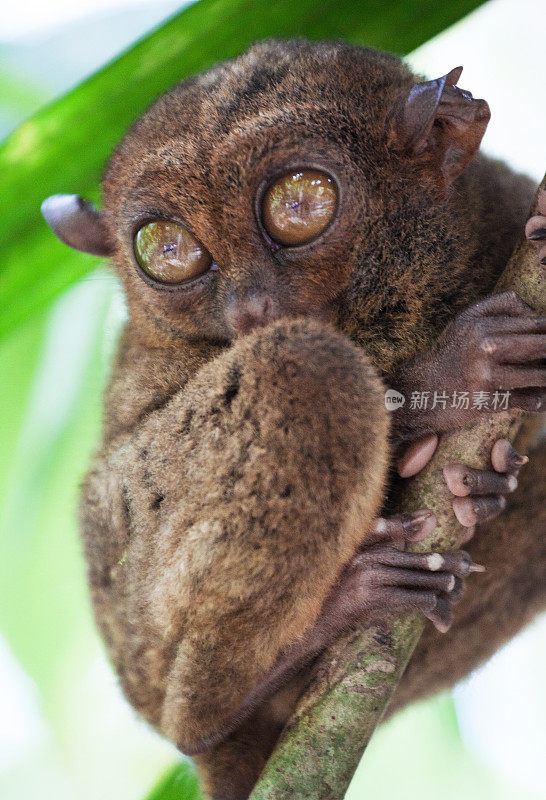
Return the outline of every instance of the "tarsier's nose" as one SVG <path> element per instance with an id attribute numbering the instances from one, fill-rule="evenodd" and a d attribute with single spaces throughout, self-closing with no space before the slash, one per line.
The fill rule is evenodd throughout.
<path id="1" fill-rule="evenodd" d="M 225 312 L 226 322 L 235 336 L 245 334 L 257 327 L 262 327 L 275 320 L 279 315 L 278 303 L 267 292 L 252 292 L 241 297 L 234 298 L 228 305 Z"/>

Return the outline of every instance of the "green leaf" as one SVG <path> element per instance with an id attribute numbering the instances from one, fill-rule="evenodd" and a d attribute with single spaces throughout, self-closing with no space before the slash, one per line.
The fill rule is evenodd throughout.
<path id="1" fill-rule="evenodd" d="M 101 173 L 110 151 L 134 118 L 157 96 L 178 81 L 226 57 L 237 55 L 253 41 L 266 37 L 342 38 L 402 53 L 407 53 L 477 6 L 481 0 L 393 0 L 387 5 L 381 0 L 296 0 L 201 0 L 173 18 L 71 92 L 39 112 L 13 132 L 0 149 L 0 197 L 2 201 L 0 243 L 2 262 L 0 269 L 0 337 L 98 264 L 93 257 L 76 253 L 55 240 L 39 213 L 41 201 L 50 194 L 61 192 L 80 193 L 92 199 L 98 198 Z"/>
<path id="2" fill-rule="evenodd" d="M 185 761 L 178 764 L 163 776 L 152 791 L 146 798 L 146 800 L 202 800 L 202 795 L 199 788 L 197 776 L 189 762 Z"/>

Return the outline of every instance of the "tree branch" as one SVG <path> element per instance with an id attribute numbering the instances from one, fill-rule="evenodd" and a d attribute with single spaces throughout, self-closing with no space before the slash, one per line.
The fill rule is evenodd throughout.
<path id="1" fill-rule="evenodd" d="M 424 622 L 419 615 L 409 615 L 382 626 L 371 627 L 348 635 L 334 643 L 316 665 L 310 685 L 296 709 L 251 795 L 251 800 L 341 800 L 366 747 L 389 702 L 423 630 Z M 456 460 L 480 469 L 488 467 L 491 447 L 498 438 L 513 439 L 519 427 L 518 417 L 509 412 L 500 412 L 471 427 L 443 437 L 433 458 L 427 467 L 407 484 L 398 511 L 408 511 L 425 507 L 435 511 L 438 525 L 431 538 L 414 549 L 423 551 L 457 548 L 460 544 L 464 530 L 454 516 L 450 494 L 442 477 L 442 467 Z M 497 292 L 512 288 L 526 302 L 539 312 L 546 310 L 545 275 L 537 260 L 535 248 L 522 236 L 497 286 Z M 538 190 L 546 188 L 546 176 Z M 537 203 L 538 191 L 533 206 Z"/>

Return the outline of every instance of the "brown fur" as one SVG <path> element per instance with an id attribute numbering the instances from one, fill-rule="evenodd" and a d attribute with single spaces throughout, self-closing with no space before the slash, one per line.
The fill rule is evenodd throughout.
<path id="1" fill-rule="evenodd" d="M 223 800 L 246 798 L 306 678 L 299 675 L 234 728 L 229 726 L 246 694 L 286 648 L 314 623 L 327 594 L 382 504 L 387 456 L 387 421 L 379 378 L 430 344 L 455 314 L 491 290 L 521 231 L 532 190 L 530 182 L 480 155 L 447 192 L 432 169 L 391 146 L 393 126 L 416 79 L 397 57 L 344 44 L 292 42 L 260 43 L 243 56 L 175 87 L 136 122 L 113 156 L 104 178 L 104 217 L 114 249 L 113 260 L 127 293 L 130 317 L 107 395 L 104 440 L 83 488 L 82 523 L 95 615 L 126 694 L 136 709 L 187 752 L 203 749 L 226 724 L 227 739 L 196 759 L 209 793 Z M 482 588 L 469 593 L 447 637 L 428 630 L 394 701 L 394 708 L 452 683 L 482 661 L 544 605 L 544 574 L 537 541 L 544 527 L 543 485 L 521 486 L 525 500 L 479 534 L 474 555 L 492 567 Z M 289 166 L 318 166 L 336 177 L 341 193 L 337 218 L 324 238 L 276 258 L 262 235 L 254 199 L 262 186 Z M 150 213 L 183 221 L 207 247 L 221 270 L 189 289 L 154 289 L 136 269 L 131 245 L 134 231 Z M 226 305 L 258 288 L 271 294 L 287 318 L 233 342 L 225 318 Z M 358 501 L 361 511 L 361 528 L 347 524 Z"/>
<path id="2" fill-rule="evenodd" d="M 192 752 L 228 721 L 260 677 L 271 669 L 279 653 L 315 622 L 328 592 L 362 540 L 362 528 L 345 523 L 356 505 L 365 505 L 360 520 L 365 530 L 381 502 L 386 466 L 387 417 L 382 401 L 382 387 L 364 354 L 345 338 L 319 323 L 280 322 L 239 340 L 133 430 L 118 437 L 86 480 L 83 520 L 92 591 L 101 629 L 130 701 L 185 752 Z M 107 533 L 116 524 L 116 539 Z"/>

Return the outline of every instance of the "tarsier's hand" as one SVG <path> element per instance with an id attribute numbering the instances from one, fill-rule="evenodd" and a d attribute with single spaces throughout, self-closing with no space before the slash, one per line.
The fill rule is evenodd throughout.
<path id="1" fill-rule="evenodd" d="M 546 315 L 538 315 L 513 292 L 505 292 L 487 298 L 458 315 L 441 336 L 434 352 L 418 357 L 408 364 L 391 384 L 406 396 L 406 405 L 394 414 L 395 435 L 402 441 L 410 441 L 425 434 L 450 431 L 470 424 L 485 414 L 508 408 L 531 412 L 540 412 L 546 408 Z M 420 407 L 410 400 L 416 394 L 428 397 L 426 407 Z M 476 403 L 481 393 L 486 403 Z M 436 402 L 439 396 L 444 402 Z"/>
<path id="2" fill-rule="evenodd" d="M 327 615 L 346 618 L 385 614 L 389 615 L 417 610 L 424 614 L 441 633 L 447 631 L 452 624 L 452 608 L 461 598 L 465 589 L 465 578 L 472 572 L 485 570 L 482 566 L 473 563 L 469 555 L 463 551 L 416 554 L 405 551 L 407 544 L 424 540 L 434 531 L 436 519 L 432 511 L 422 510 L 413 513 L 377 519 L 367 535 L 361 550 L 346 568 L 323 610 Z M 466 529 L 465 542 L 472 538 L 477 524 L 484 523 L 502 511 L 506 503 L 505 496 L 517 488 L 517 472 L 529 460 L 518 453 L 506 439 L 496 441 L 491 454 L 492 470 L 477 470 L 456 463 L 446 466 L 443 471 L 446 484 L 454 497 L 453 507 L 458 520 Z M 413 444 L 398 462 L 398 470 L 402 477 L 414 476 L 428 461 L 436 448 L 437 436 Z"/>
<path id="3" fill-rule="evenodd" d="M 490 393 L 510 391 L 509 407 L 529 411 L 538 411 L 544 408 L 546 380 L 546 316 L 539 316 L 512 291 L 487 298 L 459 315 L 440 338 L 437 358 L 433 369 L 439 385 L 443 382 L 450 391 L 457 391 L 457 386 L 472 393 L 483 391 Z M 471 403 L 469 409 L 459 409 L 460 424 L 471 421 L 476 412 Z"/>

